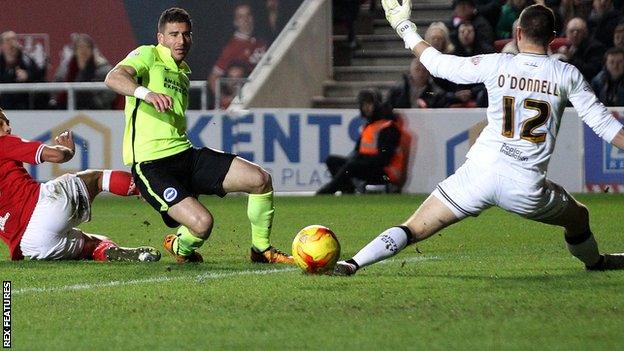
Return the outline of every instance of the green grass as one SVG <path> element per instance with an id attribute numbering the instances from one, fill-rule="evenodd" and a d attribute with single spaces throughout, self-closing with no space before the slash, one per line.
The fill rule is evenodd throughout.
<path id="1" fill-rule="evenodd" d="M 351 277 L 307 276 L 285 266 L 253 265 L 247 259 L 250 243 L 244 196 L 223 199 L 205 198 L 205 202 L 217 218 L 213 235 L 201 251 L 207 262 L 197 265 L 177 265 L 166 255 L 161 262 L 149 264 L 108 264 L 89 262 L 0 262 L 0 278 L 13 281 L 13 347 L 17 350 L 215 350 L 220 349 L 267 350 L 271 349 L 364 350 L 514 349 L 585 350 L 619 349 L 622 345 L 624 318 L 624 272 L 589 273 L 566 251 L 561 229 L 527 221 L 496 208 L 457 224 L 415 247 L 409 247 L 388 263 L 371 266 Z M 342 244 L 343 257 L 350 256 L 385 228 L 403 222 L 425 198 L 418 196 L 347 196 L 343 197 L 277 197 L 273 244 L 287 250 L 298 229 L 310 224 L 324 224 L 335 230 Z M 93 221 L 81 227 L 87 231 L 107 234 L 123 245 L 151 244 L 158 247 L 167 229 L 149 206 L 135 199 L 101 198 L 94 203 Z M 618 195 L 578 196 L 591 210 L 593 231 L 603 251 L 624 251 L 622 213 L 624 197 Z M 8 252 L 3 246 L 0 255 L 4 261 Z"/>

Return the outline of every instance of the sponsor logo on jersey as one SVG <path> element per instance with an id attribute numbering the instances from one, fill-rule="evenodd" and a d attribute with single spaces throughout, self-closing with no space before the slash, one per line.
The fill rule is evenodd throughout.
<path id="1" fill-rule="evenodd" d="M 172 187 L 171 187 L 164 189 L 163 195 L 164 199 L 168 202 L 171 202 L 177 198 L 178 193 L 176 189 Z"/>
<path id="2" fill-rule="evenodd" d="M 481 61 L 481 57 L 479 56 L 475 56 L 470 59 L 473 65 L 479 65 L 480 61 Z"/>

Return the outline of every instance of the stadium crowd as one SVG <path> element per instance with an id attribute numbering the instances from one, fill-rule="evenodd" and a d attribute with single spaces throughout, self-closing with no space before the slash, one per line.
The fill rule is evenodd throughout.
<path id="1" fill-rule="evenodd" d="M 231 38 L 221 50 L 220 54 L 206 78 L 209 90 L 208 99 L 212 105 L 215 101 L 216 83 L 220 84 L 220 108 L 226 108 L 236 95 L 248 76 L 288 21 L 288 13 L 292 12 L 294 4 L 282 2 L 278 0 L 266 0 L 260 4 L 240 2 L 233 7 L 232 18 L 233 30 Z M 57 82 L 103 82 L 106 74 L 112 67 L 89 34 L 85 33 L 71 33 L 69 41 L 60 52 L 60 62 L 53 75 L 47 78 L 50 67 L 49 53 L 41 52 L 31 53 L 24 49 L 22 43 L 27 40 L 28 34 L 19 35 L 10 29 L 0 34 L 0 83 L 33 83 L 50 81 Z M 40 109 L 67 109 L 67 92 L 33 93 L 0 93 L 0 106 L 7 110 Z M 123 98 L 103 88 L 101 91 L 85 91 L 76 93 L 75 109 L 123 109 Z M 207 61 L 207 65 L 214 64 Z"/>
<path id="2" fill-rule="evenodd" d="M 441 52 L 462 56 L 471 56 L 496 52 L 517 53 L 513 29 L 521 11 L 534 3 L 543 4 L 554 11 L 556 18 L 556 37 L 550 46 L 550 54 L 577 67 L 592 86 L 601 101 L 608 106 L 622 106 L 624 102 L 623 74 L 624 70 L 624 0 L 453 0 L 451 17 L 445 22 L 433 22 L 426 30 L 425 39 Z M 234 98 L 241 86 L 284 25 L 287 19 L 279 15 L 282 2 L 275 0 L 266 0 L 266 7 L 254 14 L 251 6 L 243 3 L 235 6 L 232 16 L 234 28 L 231 39 L 223 49 L 207 78 L 209 89 L 209 101 L 214 101 L 215 85 L 219 78 L 224 78 L 221 83 L 221 108 L 225 108 Z M 485 107 L 488 103 L 483 84 L 461 85 L 433 77 L 416 60 L 384 100 L 392 107 L 401 108 Z M 87 33 L 74 33 L 61 53 L 61 62 L 51 80 L 58 82 L 90 82 L 103 81 L 110 64 Z M 16 32 L 6 31 L 0 35 L 0 83 L 41 82 L 46 80 L 49 60 L 45 57 L 33 57 L 22 50 Z M 67 95 L 63 93 L 0 93 L 0 106 L 6 109 L 64 109 L 67 105 Z M 119 109 L 123 107 L 123 99 L 104 90 L 77 93 L 76 109 Z M 338 5 L 336 13 L 350 12 Z M 355 48 L 358 44 L 350 31 L 350 38 Z M 353 1 L 352 9 L 357 9 L 358 1 Z"/>
<path id="3" fill-rule="evenodd" d="M 471 56 L 499 52 L 516 54 L 518 50 L 513 34 L 519 14 L 524 8 L 535 3 L 544 5 L 552 9 L 556 17 L 556 37 L 550 45 L 550 54 L 577 67 L 592 86 L 601 101 L 608 106 L 624 106 L 623 74 L 624 70 L 624 27 L 623 2 L 611 0 L 578 1 L 574 0 L 454 0 L 452 16 L 446 23 L 434 22 L 426 30 L 425 39 L 441 52 L 461 56 Z M 487 98 L 482 84 L 472 85 L 457 85 L 446 80 L 432 77 L 415 58 L 409 70 L 389 93 L 387 103 L 396 108 L 487 107 Z"/>

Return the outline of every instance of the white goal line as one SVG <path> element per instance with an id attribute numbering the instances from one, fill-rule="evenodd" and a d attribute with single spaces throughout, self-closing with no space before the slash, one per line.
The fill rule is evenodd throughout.
<path id="1" fill-rule="evenodd" d="M 299 271 L 299 268 L 289 267 L 287 268 L 248 270 L 229 272 L 207 272 L 192 276 L 175 276 L 171 277 L 167 276 L 141 279 L 125 280 L 120 280 L 97 283 L 85 283 L 52 287 L 30 287 L 14 289 L 12 294 L 16 295 L 32 293 L 38 294 L 39 293 L 62 292 L 86 290 L 122 286 L 141 285 L 173 282 L 178 281 L 193 281 L 201 283 L 207 280 L 221 279 L 239 276 L 252 275 L 266 275 L 280 273 Z M 419 261 L 438 260 L 438 256 L 415 256 L 411 257 L 390 259 L 379 263 L 383 264 L 399 262 L 410 262 Z"/>

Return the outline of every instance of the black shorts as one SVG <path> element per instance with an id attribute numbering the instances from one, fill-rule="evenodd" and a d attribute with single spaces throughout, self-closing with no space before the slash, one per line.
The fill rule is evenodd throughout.
<path id="1" fill-rule="evenodd" d="M 216 195 L 222 197 L 226 195 L 223 186 L 223 182 L 232 162 L 236 155 L 222 152 L 207 148 L 198 149 L 192 148 L 177 154 L 157 160 L 141 162 L 133 165 L 132 170 L 134 180 L 142 195 L 153 208 L 160 212 L 166 225 L 173 228 L 180 225 L 166 213 L 169 208 L 188 197 L 197 197 L 202 194 L 207 195 Z"/>

